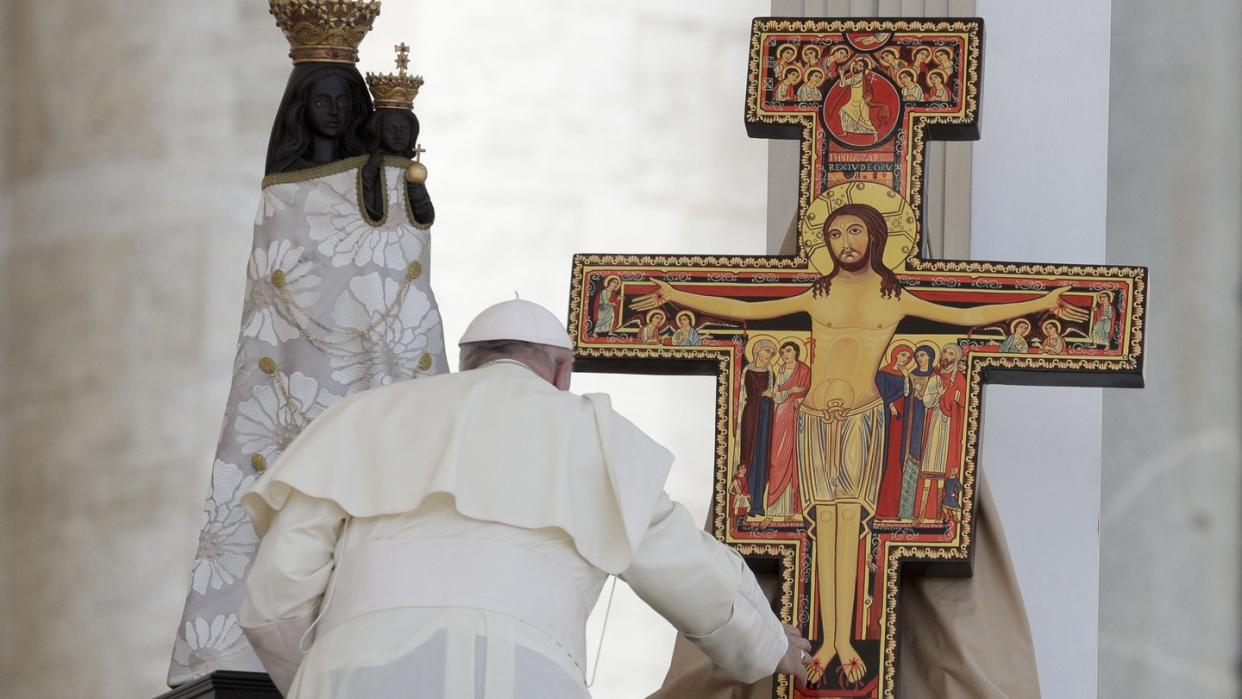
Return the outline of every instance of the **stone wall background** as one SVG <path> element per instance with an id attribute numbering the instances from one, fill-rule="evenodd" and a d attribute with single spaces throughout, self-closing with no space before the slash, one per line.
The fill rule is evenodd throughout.
<path id="1" fill-rule="evenodd" d="M 0 695 L 7 697 L 151 696 L 160 692 L 189 573 L 232 357 L 245 266 L 268 129 L 288 71 L 285 47 L 261 0 L 216 0 L 210 3 L 134 3 L 123 0 L 8 0 L 0 9 L 0 333 Z M 544 0 L 519 5 L 391 0 L 365 50 L 366 67 L 388 69 L 388 46 L 403 38 L 414 47 L 414 68 L 429 77 L 419 104 L 438 209 L 436 286 L 451 341 L 477 309 L 514 291 L 558 309 L 566 304 L 570 253 L 580 251 L 763 252 L 767 145 L 745 138 L 740 111 L 748 19 L 768 11 L 768 2 L 675 3 Z M 1109 262 L 1152 264 L 1155 298 L 1148 390 L 1106 394 L 1100 696 L 1155 697 L 1178 685 L 1206 698 L 1237 696 L 1238 412 L 1239 65 L 1240 10 L 1230 2 L 1130 0 L 1114 4 Z M 707 502 L 695 476 L 710 460 L 710 417 L 682 406 L 710 406 L 712 386 L 706 378 L 612 380 L 581 377 L 577 390 L 613 390 L 623 411 L 649 415 L 653 433 L 683 457 L 670 487 L 702 516 Z M 630 647 L 618 640 L 642 623 L 619 588 L 596 697 L 633 697 L 659 679 L 667 646 Z M 506 262 L 483 277 L 454 269 L 450 261 L 492 254 L 503 239 Z M 538 113 L 539 102 L 575 97 L 551 118 Z M 533 280 L 523 260 L 544 263 Z"/>
<path id="2" fill-rule="evenodd" d="M 1169 693 L 1225 699 L 1241 696 L 1239 642 L 1242 638 L 1242 609 L 1239 605 L 1241 484 L 1238 432 L 1242 402 L 1239 398 L 1242 236 L 1242 80 L 1238 80 L 1242 62 L 1242 3 L 1207 0 L 1167 3 L 1156 0 L 1126 0 L 1113 5 L 1107 258 L 1113 264 L 1148 264 L 1151 269 L 1150 319 L 1158 331 L 1149 335 L 1146 391 L 1105 391 L 1101 528 L 1100 697 L 1160 697 Z"/>
<path id="3" fill-rule="evenodd" d="M 116 0 L 61 2 L 10 0 L 0 10 L 3 20 L 3 188 L 8 203 L 0 263 L 0 322 L 4 335 L 0 373 L 0 571 L 0 694 L 6 697 L 151 696 L 160 689 L 192 558 L 213 445 L 221 421 L 267 127 L 289 67 L 281 49 L 270 50 L 266 7 L 257 2 L 135 3 Z"/>

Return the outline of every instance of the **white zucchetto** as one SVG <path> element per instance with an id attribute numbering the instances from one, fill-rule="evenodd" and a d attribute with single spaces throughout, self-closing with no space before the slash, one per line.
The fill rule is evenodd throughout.
<path id="1" fill-rule="evenodd" d="M 520 299 L 514 299 L 492 305 L 481 312 L 473 319 L 459 341 L 458 346 L 476 342 L 511 340 L 545 345 L 572 350 L 573 344 L 564 326 L 551 311 L 538 304 Z"/>

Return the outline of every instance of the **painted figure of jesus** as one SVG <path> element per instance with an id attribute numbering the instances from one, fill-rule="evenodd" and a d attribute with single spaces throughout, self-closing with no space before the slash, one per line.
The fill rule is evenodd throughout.
<path id="1" fill-rule="evenodd" d="M 655 278 L 656 292 L 635 299 L 636 310 L 654 309 L 668 302 L 722 318 L 745 320 L 773 319 L 803 313 L 810 315 L 812 334 L 810 389 L 798 414 L 798 469 L 803 509 L 813 510 L 817 543 L 814 565 L 823 639 L 809 669 L 809 680 L 818 683 L 833 657 L 838 657 L 845 681 L 857 683 L 866 675 L 866 666 L 852 644 L 852 614 L 856 592 L 861 528 L 875 513 L 884 459 L 886 413 L 875 378 L 899 323 L 908 316 L 969 328 L 1047 311 L 1078 320 L 1086 320 L 1086 312 L 1061 302 L 1067 286 L 1030 301 L 959 308 L 932 303 L 904 291 L 897 275 L 882 261 L 889 230 L 882 214 L 866 204 L 846 204 L 834 210 L 823 225 L 822 236 L 835 266 L 803 293 L 789 298 L 752 302 L 681 291 Z"/>

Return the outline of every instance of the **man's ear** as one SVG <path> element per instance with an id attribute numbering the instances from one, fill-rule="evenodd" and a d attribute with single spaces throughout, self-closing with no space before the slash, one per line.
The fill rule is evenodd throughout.
<path id="1" fill-rule="evenodd" d="M 553 383 L 560 391 L 568 391 L 570 388 L 574 361 L 572 356 L 560 361 L 556 364 L 555 374 Z"/>

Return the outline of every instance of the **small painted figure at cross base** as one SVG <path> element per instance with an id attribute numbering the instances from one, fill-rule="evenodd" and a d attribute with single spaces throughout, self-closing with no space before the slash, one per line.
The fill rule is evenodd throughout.
<path id="1" fill-rule="evenodd" d="M 362 169 L 364 205 L 372 220 L 382 220 L 385 215 L 384 188 L 380 175 L 385 156 L 395 156 L 412 161 L 406 171 L 406 191 L 411 211 L 416 222 L 423 226 L 429 226 L 434 222 L 435 212 L 426 186 L 427 170 L 420 161 L 423 150 L 418 146 L 419 122 L 412 109 L 413 102 L 424 81 L 422 77 L 408 74 L 409 46 L 403 43 L 393 48 L 397 53 L 398 74 L 367 74 L 367 82 L 374 96 L 375 112 L 367 123 L 369 159 Z"/>
<path id="2" fill-rule="evenodd" d="M 749 512 L 751 505 L 751 500 L 747 483 L 747 466 L 743 463 L 738 463 L 735 468 L 734 477 L 730 483 L 729 491 L 733 498 L 733 513 L 735 517 L 745 517 Z"/>

